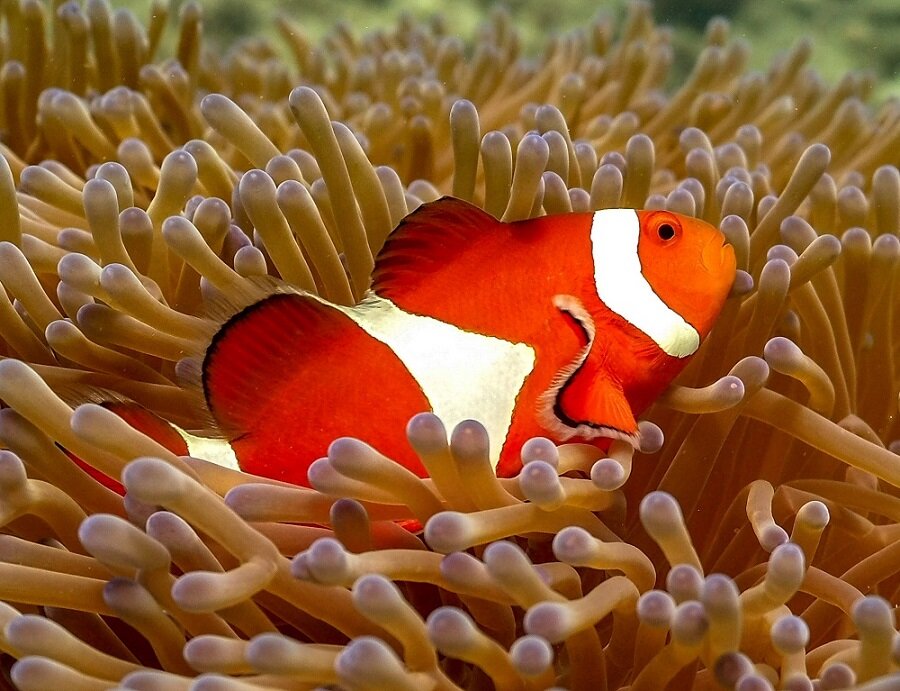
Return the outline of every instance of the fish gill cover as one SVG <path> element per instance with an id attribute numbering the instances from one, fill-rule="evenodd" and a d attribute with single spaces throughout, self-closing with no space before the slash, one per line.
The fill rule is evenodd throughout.
<path id="1" fill-rule="evenodd" d="M 602 20 L 549 40 L 540 59 L 523 59 L 510 16 L 494 12 L 470 48 L 436 23 L 410 20 L 363 37 L 344 25 L 316 43 L 288 18 L 278 23 L 292 57 L 286 62 L 265 42 L 246 41 L 221 54 L 203 50 L 200 5 L 184 5 L 173 59 L 158 56 L 167 5 L 159 2 L 147 26 L 102 0 L 59 4 L 26 0 L 3 3 L 0 171 L 0 400 L 0 641 L 6 675 L 20 689 L 309 689 L 518 689 L 897 688 L 900 658 L 894 608 L 900 599 L 900 401 L 900 240 L 900 100 L 867 104 L 872 78 L 855 71 L 829 87 L 808 68 L 812 44 L 802 40 L 762 73 L 747 70 L 749 46 L 714 19 L 691 74 L 671 91 L 663 88 L 672 59 L 671 34 L 653 24 L 647 4 L 635 4 L 622 27 Z M 280 485 L 172 452 L 80 394 L 112 391 L 189 430 L 208 422 L 199 389 L 183 386 L 184 358 L 205 348 L 222 318 L 209 305 L 240 301 L 269 273 L 344 306 L 362 297 L 377 250 L 393 227 L 417 206 L 446 194 L 474 202 L 502 220 L 615 207 L 667 209 L 718 224 L 735 249 L 740 273 L 716 327 L 688 368 L 643 417 L 639 451 L 617 442 L 608 450 L 536 439 L 521 450 L 525 468 L 516 479 L 494 477 L 484 429 L 472 421 L 449 430 L 428 413 L 411 420 L 406 436 L 431 477 L 421 480 L 359 441 L 342 439 L 317 466 L 312 489 Z M 125 484 L 125 498 L 80 469 L 60 448 Z M 400 526 L 411 520 L 425 525 L 421 536 Z"/>

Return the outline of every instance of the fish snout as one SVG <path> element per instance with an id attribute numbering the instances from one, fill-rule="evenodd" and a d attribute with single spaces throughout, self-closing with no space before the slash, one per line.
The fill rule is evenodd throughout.
<path id="1" fill-rule="evenodd" d="M 722 276 L 726 274 L 733 274 L 736 266 L 736 259 L 734 249 L 724 238 L 721 234 L 715 233 L 705 244 L 701 253 L 701 260 L 702 264 L 707 271 L 713 275 Z"/>

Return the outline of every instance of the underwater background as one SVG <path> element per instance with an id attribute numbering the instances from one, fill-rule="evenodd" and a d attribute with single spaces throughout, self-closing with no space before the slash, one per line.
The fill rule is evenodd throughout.
<path id="1" fill-rule="evenodd" d="M 762 70 L 776 54 L 787 49 L 802 36 L 816 40 L 816 67 L 828 80 L 834 80 L 850 69 L 869 69 L 878 77 L 877 95 L 900 94 L 900 3 L 892 0 L 732 0 L 655 0 L 651 3 L 656 21 L 672 30 L 676 59 L 670 82 L 684 77 L 702 46 L 703 29 L 711 18 L 718 15 L 731 21 L 734 34 L 752 44 L 751 66 Z M 247 36 L 274 37 L 272 18 L 281 13 L 299 22 L 312 37 L 323 37 L 338 22 L 349 22 L 358 32 L 384 28 L 405 12 L 419 19 L 441 14 L 449 32 L 469 37 L 488 13 L 499 6 L 508 10 L 518 28 L 527 52 L 538 52 L 550 34 L 584 26 L 599 13 L 621 20 L 627 11 L 628 0 L 589 2 L 582 0 L 515 0 L 507 3 L 490 0 L 456 0 L 451 11 L 443 0 L 353 0 L 337 3 L 326 0 L 286 0 L 275 4 L 264 0 L 204 0 L 205 27 L 211 44 L 224 48 Z M 142 18 L 150 14 L 153 0 L 124 0 L 115 5 L 130 8 Z M 170 4 L 175 8 L 186 3 L 182 0 Z"/>
<path id="2" fill-rule="evenodd" d="M 111 1 L 7 0 L 0 5 L 0 683 L 27 691 L 133 689 L 186 691 L 507 689 L 885 691 L 900 685 L 900 137 L 896 2 L 734 2 L 730 18 L 711 18 L 710 6 L 633 2 L 597 17 L 597 6 L 456 4 L 442 20 L 424 2 L 399 15 L 392 4 L 280 3 L 281 16 L 267 3 L 155 3 L 128 11 Z M 489 461 L 490 439 L 476 421 L 449 428 L 428 412 L 413 418 L 404 433 L 430 477 L 419 478 L 359 440 L 345 439 L 317 461 L 309 487 L 284 485 L 211 462 L 210 450 L 144 435 L 102 402 L 129 400 L 186 430 L 201 433 L 210 420 L 196 366 L 223 320 L 222 305 L 246 306 L 274 277 L 345 306 L 362 297 L 384 238 L 409 212 L 448 193 L 507 221 L 620 207 L 664 209 L 717 224 L 734 249 L 739 271 L 718 323 L 686 369 L 641 419 L 638 448 L 532 441 L 523 446 L 521 475 L 498 479 Z M 301 444 L 308 421 L 300 410 L 291 431 Z"/>

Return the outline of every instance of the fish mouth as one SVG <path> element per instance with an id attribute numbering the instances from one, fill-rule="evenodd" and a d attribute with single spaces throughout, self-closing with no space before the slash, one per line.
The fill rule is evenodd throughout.
<path id="1" fill-rule="evenodd" d="M 705 244 L 701 252 L 701 264 L 709 273 L 716 274 L 720 274 L 724 271 L 727 272 L 729 266 L 733 268 L 736 264 L 736 259 L 734 249 L 725 238 L 717 234 L 710 238 Z"/>

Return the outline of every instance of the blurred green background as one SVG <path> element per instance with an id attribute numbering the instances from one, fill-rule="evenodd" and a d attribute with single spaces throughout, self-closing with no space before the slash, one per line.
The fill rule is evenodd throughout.
<path id="1" fill-rule="evenodd" d="M 787 49 L 802 36 L 814 39 L 813 66 L 832 84 L 849 69 L 867 69 L 878 75 L 877 99 L 900 95 L 900 0 L 653 0 L 655 20 L 674 29 L 676 52 L 676 79 L 692 64 L 707 22 L 715 15 L 729 18 L 734 36 L 746 38 L 752 46 L 752 68 L 764 70 L 778 53 Z M 474 36 L 474 29 L 498 2 L 488 0 L 324 0 L 195 0 L 204 8 L 204 39 L 221 49 L 246 36 L 267 36 L 278 44 L 273 19 L 280 12 L 302 25 L 310 38 L 321 38 L 339 21 L 347 22 L 360 33 L 390 25 L 404 12 L 422 18 L 441 13 L 449 30 L 464 38 Z M 572 29 L 589 21 L 598 11 L 622 17 L 628 0 L 593 2 L 582 0 L 511 0 L 502 4 L 509 10 L 528 50 L 536 52 L 550 34 Z M 152 0 L 111 0 L 114 6 L 131 8 L 143 22 L 149 16 Z M 184 0 L 171 0 L 173 23 Z"/>

